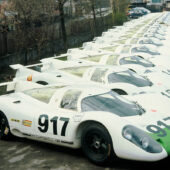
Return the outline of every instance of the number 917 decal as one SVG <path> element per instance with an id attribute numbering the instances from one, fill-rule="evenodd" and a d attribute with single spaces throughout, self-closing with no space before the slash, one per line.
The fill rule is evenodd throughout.
<path id="1" fill-rule="evenodd" d="M 58 135 L 65 136 L 66 132 L 66 129 L 69 122 L 69 118 L 61 117 L 60 118 L 56 116 L 51 119 L 50 120 L 51 121 L 49 122 L 49 118 L 48 115 L 44 114 L 40 115 L 38 122 L 39 126 L 38 128 L 40 132 L 45 133 L 48 131 L 49 125 L 49 124 L 51 122 L 53 125 L 53 133 L 54 135 Z M 57 129 L 57 127 L 58 121 L 62 121 L 64 122 L 61 130 L 60 134 L 58 134 Z"/>
<path id="2" fill-rule="evenodd" d="M 157 125 L 148 125 L 146 128 L 148 131 L 154 134 L 157 134 L 158 137 L 162 137 L 167 136 L 167 133 L 165 129 L 169 129 L 170 131 L 170 125 L 168 125 L 162 121 L 157 121 Z M 170 117 L 168 117 L 166 118 L 162 119 L 165 121 L 170 120 Z M 161 128 L 162 127 L 164 128 Z"/>

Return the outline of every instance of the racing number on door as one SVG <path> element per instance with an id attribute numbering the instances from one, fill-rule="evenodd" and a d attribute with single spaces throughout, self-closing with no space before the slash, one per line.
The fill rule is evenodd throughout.
<path id="1" fill-rule="evenodd" d="M 53 133 L 54 135 L 58 135 L 57 129 L 57 125 L 58 121 L 63 121 L 64 123 L 61 130 L 61 136 L 65 136 L 66 130 L 69 120 L 69 118 L 61 117 L 59 118 L 56 116 L 51 119 L 50 120 L 50 121 L 53 125 Z M 42 133 L 46 133 L 48 131 L 49 125 L 49 119 L 48 115 L 44 114 L 42 115 L 40 115 L 38 122 L 39 126 L 38 128 Z"/>
<path id="2" fill-rule="evenodd" d="M 164 129 L 160 128 L 163 127 L 170 130 L 170 125 L 168 125 L 165 123 L 161 121 L 157 121 L 157 125 L 149 125 L 145 128 L 150 132 L 156 134 L 158 135 L 156 136 L 163 137 L 167 135 L 167 133 Z M 168 117 L 166 118 L 162 119 L 165 121 L 170 120 L 170 117 Z"/>

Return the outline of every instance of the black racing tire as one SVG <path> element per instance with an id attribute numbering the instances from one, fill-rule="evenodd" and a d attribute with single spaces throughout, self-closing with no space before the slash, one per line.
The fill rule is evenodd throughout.
<path id="1" fill-rule="evenodd" d="M 105 165 L 109 163 L 112 159 L 114 155 L 113 150 L 112 141 L 110 136 L 108 132 L 105 127 L 99 124 L 94 124 L 85 128 L 82 134 L 81 140 L 82 150 L 88 159 L 92 162 L 98 165 Z"/>
<path id="2" fill-rule="evenodd" d="M 12 136 L 10 132 L 10 129 L 8 121 L 6 117 L 3 113 L 0 112 L 0 140 L 9 140 L 11 137 Z"/>

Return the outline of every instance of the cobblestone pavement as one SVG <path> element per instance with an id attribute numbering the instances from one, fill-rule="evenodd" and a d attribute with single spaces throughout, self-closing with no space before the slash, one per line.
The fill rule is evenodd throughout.
<path id="1" fill-rule="evenodd" d="M 114 160 L 113 164 L 108 167 L 100 167 L 95 165 L 88 161 L 80 150 L 76 150 L 60 147 L 54 145 L 43 143 L 32 141 L 25 139 L 16 138 L 11 141 L 0 141 L 0 170 L 37 170 L 93 170 L 132 170 L 130 169 L 136 170 L 143 169 L 141 170 L 152 169 L 162 169 L 164 164 L 168 164 L 169 158 L 162 161 L 149 163 L 144 162 L 140 162 L 130 161 L 119 159 Z"/>

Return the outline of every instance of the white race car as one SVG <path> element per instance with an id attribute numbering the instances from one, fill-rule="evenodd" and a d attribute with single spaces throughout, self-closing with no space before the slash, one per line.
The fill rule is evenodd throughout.
<path id="1" fill-rule="evenodd" d="M 152 62 L 157 66 L 165 67 L 169 68 L 170 64 L 169 56 L 165 55 L 160 55 L 160 52 L 157 51 L 153 45 L 143 45 L 139 44 L 135 45 L 130 44 L 120 45 L 117 44 L 113 45 L 107 45 L 101 44 L 103 45 L 96 44 L 92 42 L 88 42 L 83 44 L 84 51 L 87 50 L 102 52 L 102 53 L 109 52 L 113 54 L 114 53 L 122 55 L 138 55 Z"/>
<path id="2" fill-rule="evenodd" d="M 55 84 L 59 82 L 67 83 L 71 84 L 76 83 L 76 84 L 87 83 L 95 86 L 96 85 L 100 86 L 104 88 L 108 88 L 113 91 L 121 95 L 126 95 L 126 97 L 135 102 L 139 102 L 142 106 L 148 110 L 154 110 L 153 107 L 160 113 L 169 113 L 170 97 L 169 93 L 169 89 L 166 89 L 158 87 L 152 87 L 149 81 L 139 76 L 135 76 L 136 74 L 127 69 L 119 68 L 115 72 L 113 68 L 114 67 L 104 66 L 80 65 L 84 63 L 69 62 L 57 61 L 55 65 L 53 60 L 53 64 L 46 63 L 29 66 L 26 68 L 20 65 L 14 67 L 18 68 L 16 75 L 15 81 L 21 80 L 25 80 L 37 83 L 42 85 Z M 58 66 L 61 69 L 57 69 Z M 139 87 L 143 85 L 145 87 Z M 149 102 L 147 102 L 149 98 Z"/>
<path id="3" fill-rule="evenodd" d="M 100 87 L 84 85 L 75 85 L 69 86 L 63 85 L 49 86 L 42 88 L 36 88 L 0 96 L 0 139 L 9 139 L 11 135 L 54 144 L 74 148 L 81 148 L 88 159 L 97 164 L 104 164 L 110 161 L 114 161 L 114 156 L 126 159 L 142 161 L 155 161 L 160 160 L 168 156 L 170 149 L 169 139 L 170 119 L 169 114 L 158 114 L 155 112 L 147 112 L 136 103 L 126 100 L 115 93 Z"/>
<path id="4" fill-rule="evenodd" d="M 156 38 L 152 37 L 148 38 L 149 37 L 143 37 L 141 38 L 134 38 L 130 39 L 127 41 L 125 42 L 128 44 L 149 44 L 157 46 L 157 47 L 165 45 L 166 44 L 162 44 L 164 43 Z"/>
<path id="5" fill-rule="evenodd" d="M 28 66 L 27 68 L 21 65 L 15 65 L 11 66 L 15 69 L 18 69 L 14 81 L 22 80 L 26 80 L 30 81 L 44 85 L 53 84 L 60 82 L 67 83 L 71 83 L 75 82 L 80 83 L 88 82 L 95 85 L 96 84 L 102 85 L 122 95 L 131 95 L 146 92 L 164 91 L 166 88 L 162 87 L 161 89 L 156 86 L 152 86 L 152 82 L 145 78 L 141 76 L 126 68 L 118 66 L 103 66 L 97 65 L 97 66 L 84 63 L 80 63 L 75 61 L 62 61 L 53 59 L 47 60 L 41 60 L 45 63 L 36 65 Z"/>
<path id="6" fill-rule="evenodd" d="M 68 55 L 67 59 L 72 61 L 73 60 L 79 62 L 83 62 L 96 65 L 96 64 L 101 65 L 110 65 L 114 66 L 117 65 L 117 66 L 121 65 L 143 76 L 148 78 L 154 85 L 163 86 L 167 88 L 170 88 L 170 71 L 168 68 L 159 66 L 155 66 L 152 62 L 149 61 L 144 59 L 143 57 L 136 55 L 125 55 L 113 54 L 107 55 L 109 54 L 103 55 L 80 55 L 82 54 L 77 55 L 70 53 L 68 53 Z M 54 57 L 52 58 L 60 59 L 60 57 Z M 159 76 L 159 80 L 158 78 Z"/>

